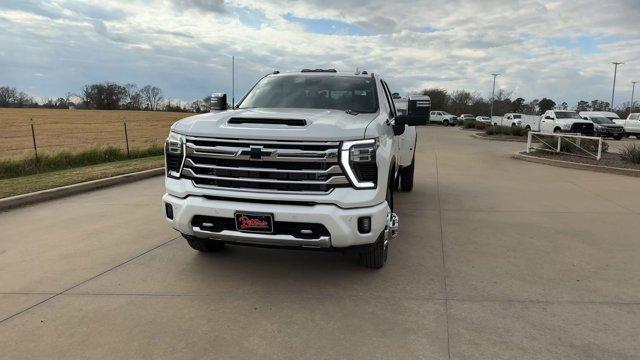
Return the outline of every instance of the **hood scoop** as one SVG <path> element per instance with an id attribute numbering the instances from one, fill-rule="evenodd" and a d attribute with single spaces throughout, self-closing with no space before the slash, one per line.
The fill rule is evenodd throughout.
<path id="1" fill-rule="evenodd" d="M 274 125 L 297 126 L 306 126 L 307 124 L 306 120 L 302 119 L 291 119 L 269 118 L 248 118 L 234 117 L 229 119 L 227 123 L 235 125 L 240 124 L 263 124 Z"/>

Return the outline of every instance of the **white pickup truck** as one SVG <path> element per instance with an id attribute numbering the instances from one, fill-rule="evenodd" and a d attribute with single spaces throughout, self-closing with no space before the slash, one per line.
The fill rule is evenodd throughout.
<path id="1" fill-rule="evenodd" d="M 347 73 L 318 69 L 284 74 L 272 73 L 259 80 L 234 109 L 226 109 L 226 102 L 220 102 L 222 112 L 192 116 L 174 123 L 165 145 L 166 167 L 164 211 L 167 222 L 182 235 L 193 249 L 203 252 L 215 252 L 230 244 L 293 248 L 355 250 L 362 265 L 379 269 L 386 263 L 390 241 L 398 231 L 398 218 L 394 211 L 393 195 L 397 183 L 404 192 L 412 190 L 415 164 L 416 125 L 427 125 L 431 101 L 425 96 L 407 98 L 407 115 L 398 115 L 387 83 L 379 76 L 365 72 Z"/>
<path id="2" fill-rule="evenodd" d="M 594 135 L 594 125 L 591 121 L 583 119 L 577 112 L 565 110 L 547 110 L 540 119 L 540 131 L 544 133 L 558 133 L 562 132 L 571 133 L 578 133 L 584 135 Z"/>
<path id="3" fill-rule="evenodd" d="M 450 114 L 445 111 L 431 111 L 430 114 L 430 123 L 438 123 L 444 125 L 442 126 L 456 125 L 458 120 L 457 116 Z"/>
<path id="4" fill-rule="evenodd" d="M 622 120 L 618 120 L 614 119 L 613 121 L 618 124 L 623 125 L 626 136 L 633 135 L 638 139 L 640 139 L 640 113 L 630 113 L 626 119 Z"/>

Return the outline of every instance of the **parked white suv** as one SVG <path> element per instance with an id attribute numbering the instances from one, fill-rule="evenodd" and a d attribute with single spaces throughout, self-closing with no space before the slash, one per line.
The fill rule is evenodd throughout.
<path id="1" fill-rule="evenodd" d="M 393 194 L 397 181 L 402 190 L 409 191 L 413 188 L 416 139 L 415 125 L 426 125 L 429 119 L 430 101 L 426 96 L 408 98 L 407 115 L 397 115 L 388 86 L 379 76 L 366 73 L 340 73 L 333 70 L 305 70 L 295 73 L 276 73 L 263 77 L 232 110 L 191 116 L 175 123 L 166 142 L 166 193 L 163 198 L 166 221 L 182 234 L 193 249 L 204 252 L 219 251 L 226 243 L 277 247 L 356 250 L 363 265 L 378 269 L 385 264 L 390 241 L 398 231 L 398 218 L 394 212 Z"/>
<path id="2" fill-rule="evenodd" d="M 448 113 L 444 111 L 431 111 L 430 116 L 430 123 L 438 123 L 444 125 L 442 126 L 456 125 L 457 121 L 458 120 L 456 116 Z"/>
<path id="3" fill-rule="evenodd" d="M 561 132 L 572 133 L 578 133 L 584 135 L 594 135 L 594 125 L 591 121 L 583 119 L 577 112 L 565 110 L 547 110 L 540 119 L 540 131 L 546 133 L 557 133 Z"/>

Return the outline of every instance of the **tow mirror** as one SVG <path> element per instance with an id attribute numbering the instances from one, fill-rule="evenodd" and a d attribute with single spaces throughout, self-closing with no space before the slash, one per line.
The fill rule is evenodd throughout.
<path id="1" fill-rule="evenodd" d="M 228 109 L 227 101 L 227 97 L 226 93 L 213 93 L 211 97 L 211 107 L 210 107 L 212 111 L 223 111 Z"/>

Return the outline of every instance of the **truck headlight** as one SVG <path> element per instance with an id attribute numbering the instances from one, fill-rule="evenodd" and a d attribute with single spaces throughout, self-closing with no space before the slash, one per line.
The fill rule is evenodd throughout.
<path id="1" fill-rule="evenodd" d="M 380 143 L 376 137 L 375 139 L 371 139 L 352 141 L 346 141 L 342 143 L 340 158 L 342 164 L 349 179 L 355 188 L 363 189 L 368 188 L 376 188 L 378 174 L 376 160 L 376 153 Z"/>
<path id="2" fill-rule="evenodd" d="M 179 179 L 185 157 L 185 136 L 172 132 L 169 135 L 165 142 L 165 154 L 166 176 Z"/>
<path id="3" fill-rule="evenodd" d="M 562 124 L 561 127 L 563 130 L 569 130 L 571 128 L 571 124 L 567 123 L 564 124 Z"/>

